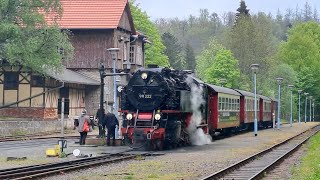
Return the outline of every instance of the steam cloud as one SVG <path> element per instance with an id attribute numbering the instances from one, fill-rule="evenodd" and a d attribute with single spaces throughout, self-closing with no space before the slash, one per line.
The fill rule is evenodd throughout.
<path id="1" fill-rule="evenodd" d="M 202 118 L 203 120 L 202 114 L 200 109 L 201 105 L 204 105 L 205 101 L 202 95 L 203 93 L 203 88 L 196 85 L 191 77 L 188 77 L 186 80 L 187 84 L 191 87 L 191 103 L 192 113 L 191 121 L 187 129 L 187 131 L 189 134 L 190 140 L 193 145 L 199 145 L 210 144 L 212 139 L 210 135 L 204 133 L 203 129 L 201 128 L 196 128 L 201 124 Z"/>

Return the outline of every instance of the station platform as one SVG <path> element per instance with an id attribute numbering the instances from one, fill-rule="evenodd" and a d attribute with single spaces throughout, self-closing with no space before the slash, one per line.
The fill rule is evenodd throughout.
<path id="1" fill-rule="evenodd" d="M 300 123 L 294 123 L 292 128 L 289 124 L 281 125 L 281 129 L 267 129 L 258 131 L 258 135 L 256 138 L 253 132 L 242 133 L 242 134 L 214 141 L 208 145 L 183 147 L 171 150 L 161 151 L 167 155 L 166 161 L 174 163 L 178 159 L 184 159 L 185 155 L 189 155 L 192 156 L 197 155 L 196 159 L 209 159 L 204 162 L 211 164 L 217 163 L 222 165 L 226 162 L 230 163 L 243 158 L 247 156 L 286 139 L 313 127 L 320 124 L 317 122 Z M 0 142 L 0 169 L 44 163 L 64 161 L 77 158 L 71 153 L 76 149 L 80 150 L 81 154 L 88 157 L 129 151 L 132 149 L 127 146 L 107 146 L 95 144 L 89 145 L 90 138 L 87 139 L 87 145 L 78 145 L 79 139 L 77 138 L 66 138 L 67 142 L 67 148 L 64 149 L 64 153 L 69 154 L 66 158 L 50 157 L 46 157 L 46 148 L 54 148 L 58 143 L 59 138 L 53 138 L 51 139 L 29 140 L 22 141 Z M 7 161 L 7 157 L 14 157 L 21 158 L 26 157 L 26 159 L 19 161 Z M 212 158 L 208 158 L 208 154 L 212 154 Z M 89 133 L 89 136 L 96 133 Z M 91 140 L 95 142 L 99 140 Z M 180 162 L 184 163 L 188 164 L 188 162 Z"/>

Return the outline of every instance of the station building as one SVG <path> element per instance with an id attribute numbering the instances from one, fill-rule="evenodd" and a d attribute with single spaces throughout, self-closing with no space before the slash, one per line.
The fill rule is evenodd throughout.
<path id="1" fill-rule="evenodd" d="M 119 48 L 118 57 L 116 61 L 116 71 L 120 72 L 124 70 L 124 65 L 129 63 L 131 67 L 128 71 L 132 71 L 144 65 L 144 46 L 147 42 L 145 36 L 135 30 L 134 24 L 129 5 L 127 0 L 61 0 L 63 11 L 62 17 L 58 19 L 54 15 L 46 17 L 48 24 L 56 20 L 62 29 L 67 29 L 71 31 L 70 39 L 74 48 L 74 56 L 72 60 L 64 63 L 63 71 L 59 73 L 48 71 L 45 77 L 24 67 L 16 67 L 10 66 L 4 62 L 0 62 L 0 117 L 28 118 L 35 119 L 58 119 L 61 112 L 61 99 L 65 97 L 65 117 L 70 119 L 80 114 L 81 110 L 85 108 L 90 114 L 94 115 L 99 106 L 100 98 L 100 81 L 99 66 L 103 62 L 107 73 L 112 73 L 113 69 L 111 55 L 107 50 L 109 48 Z M 104 101 L 110 111 L 113 104 L 113 77 L 105 77 L 105 84 Z M 117 77 L 117 86 L 126 84 L 126 76 Z"/>

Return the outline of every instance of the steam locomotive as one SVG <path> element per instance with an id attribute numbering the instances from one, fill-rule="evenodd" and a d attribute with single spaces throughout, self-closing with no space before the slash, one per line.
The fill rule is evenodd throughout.
<path id="1" fill-rule="evenodd" d="M 161 150 L 165 148 L 175 147 L 180 145 L 193 144 L 197 144 L 197 142 L 192 142 L 194 136 L 202 132 L 204 136 L 212 135 L 216 132 L 227 132 L 243 130 L 253 127 L 254 101 L 254 94 L 249 92 L 221 87 L 205 83 L 195 77 L 191 71 L 176 70 L 154 66 L 155 67 L 141 68 L 135 72 L 122 92 L 121 97 L 121 111 L 124 119 L 121 131 L 125 138 L 125 142 L 130 146 L 134 148 L 147 147 L 151 149 Z M 259 119 L 259 125 L 265 127 L 271 127 L 275 114 L 276 101 L 265 96 L 257 95 Z"/>

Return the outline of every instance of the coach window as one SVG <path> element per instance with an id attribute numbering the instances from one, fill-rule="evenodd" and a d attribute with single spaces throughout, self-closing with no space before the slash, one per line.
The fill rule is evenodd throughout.
<path id="1" fill-rule="evenodd" d="M 18 90 L 19 79 L 19 75 L 18 72 L 5 72 L 4 75 L 4 89 L 7 90 Z"/>
<path id="2" fill-rule="evenodd" d="M 228 110 L 228 98 L 225 98 L 225 103 L 224 110 Z"/>
<path id="3" fill-rule="evenodd" d="M 239 108 L 240 103 L 240 99 L 237 99 L 237 109 L 239 112 L 240 106 Z"/>
<path id="4" fill-rule="evenodd" d="M 235 112 L 236 108 L 236 101 L 237 100 L 233 99 L 233 109 Z"/>
<path id="5" fill-rule="evenodd" d="M 230 110 L 230 98 L 226 98 L 227 102 L 227 106 L 226 109 L 227 111 Z"/>

